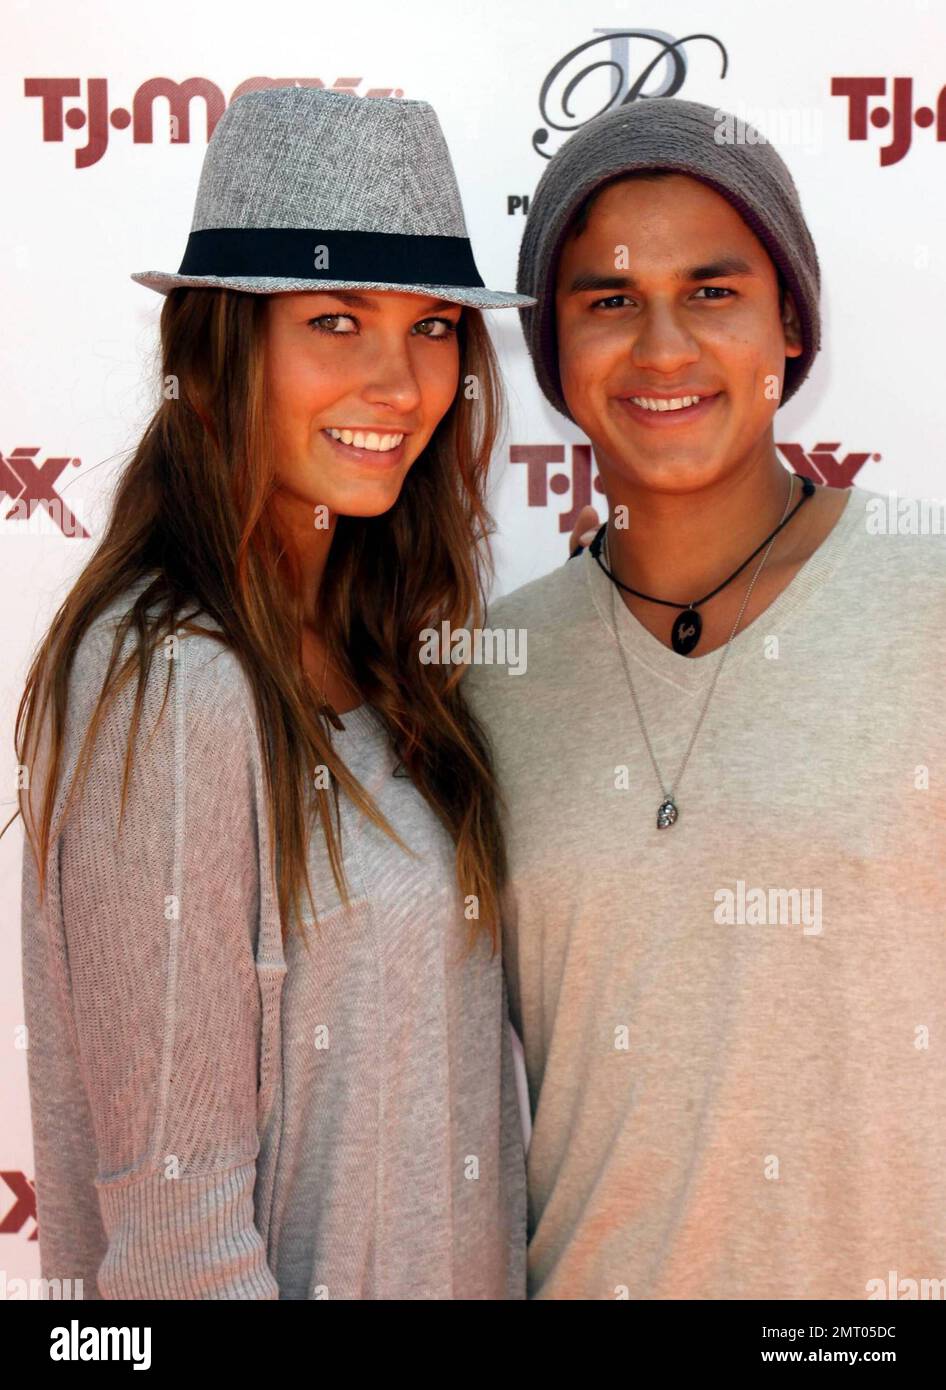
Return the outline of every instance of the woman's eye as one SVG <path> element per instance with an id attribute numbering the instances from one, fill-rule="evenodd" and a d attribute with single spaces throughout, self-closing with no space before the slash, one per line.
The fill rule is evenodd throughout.
<path id="1" fill-rule="evenodd" d="M 336 335 L 354 332 L 354 328 L 337 329 L 336 326 L 343 321 L 353 325 L 355 321 L 351 315 L 333 314 L 325 314 L 306 321 L 309 327 Z"/>
<path id="2" fill-rule="evenodd" d="M 733 291 L 725 287 L 707 286 L 703 286 L 697 293 L 702 293 L 704 290 L 712 294 L 733 295 Z"/>
<path id="3" fill-rule="evenodd" d="M 306 324 L 314 330 L 328 333 L 335 336 L 346 335 L 357 332 L 357 322 L 353 316 L 340 314 L 325 314 L 308 320 Z M 424 320 L 416 325 L 414 331 L 423 336 L 434 338 L 446 338 L 456 333 L 456 323 L 449 319 L 436 317 Z"/>
<path id="4" fill-rule="evenodd" d="M 624 301 L 624 303 L 630 302 L 627 296 L 623 295 L 614 295 L 594 302 L 591 307 L 596 308 L 600 306 L 614 306 L 616 301 Z"/>
<path id="5" fill-rule="evenodd" d="M 454 321 L 439 317 L 433 317 L 419 322 L 415 328 L 421 336 L 427 336 L 433 338 L 446 338 L 456 333 L 457 325 Z M 429 328 L 441 328 L 443 332 L 425 331 Z"/>

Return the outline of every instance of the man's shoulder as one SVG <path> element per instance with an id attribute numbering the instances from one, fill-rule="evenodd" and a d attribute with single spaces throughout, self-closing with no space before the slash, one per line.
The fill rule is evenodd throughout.
<path id="1" fill-rule="evenodd" d="M 903 496 L 893 491 L 883 492 L 854 487 L 849 505 L 852 510 L 851 524 L 871 543 L 862 553 L 870 565 L 887 563 L 918 575 L 926 574 L 946 576 L 946 498 Z"/>
<path id="2" fill-rule="evenodd" d="M 584 566 L 593 562 L 587 553 L 565 562 L 549 573 L 529 581 L 490 604 L 486 618 L 487 629 L 493 634 L 500 632 L 513 635 L 521 669 L 514 678 L 510 678 L 509 664 L 486 662 L 472 664 L 465 676 L 464 690 L 475 705 L 483 706 L 497 699 L 507 700 L 515 691 L 520 697 L 535 701 L 540 688 L 551 682 L 559 682 L 573 650 L 577 652 L 585 647 L 589 622 L 595 618 Z"/>
<path id="3" fill-rule="evenodd" d="M 538 629 L 540 625 L 574 622 L 585 615 L 580 600 L 587 595 L 587 582 L 581 566 L 589 562 L 590 558 L 586 553 L 566 561 L 548 573 L 527 582 L 493 601 L 489 606 L 487 620 L 490 626 L 510 626 L 534 623 Z"/>

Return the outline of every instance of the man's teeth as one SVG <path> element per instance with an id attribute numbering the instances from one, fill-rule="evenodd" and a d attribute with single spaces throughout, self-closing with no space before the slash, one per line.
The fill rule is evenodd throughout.
<path id="1" fill-rule="evenodd" d="M 676 410 L 688 407 L 699 402 L 702 398 L 695 396 L 686 396 L 681 398 L 659 399 L 636 397 L 630 398 L 634 403 L 646 409 L 657 411 Z"/>
<path id="2" fill-rule="evenodd" d="M 392 450 L 400 444 L 404 437 L 404 433 L 380 434 L 373 432 L 365 432 L 358 430 L 339 429 L 328 427 L 326 432 L 334 438 L 345 444 L 374 451 L 383 452 Z"/>

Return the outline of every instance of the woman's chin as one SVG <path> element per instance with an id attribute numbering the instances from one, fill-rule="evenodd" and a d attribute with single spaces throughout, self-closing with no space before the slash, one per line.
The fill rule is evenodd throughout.
<path id="1" fill-rule="evenodd" d="M 334 514 L 352 517 L 369 517 L 381 515 L 390 510 L 398 500 L 403 482 L 403 477 L 391 478 L 383 481 L 379 480 L 338 489 L 334 498 L 322 498 Z"/>

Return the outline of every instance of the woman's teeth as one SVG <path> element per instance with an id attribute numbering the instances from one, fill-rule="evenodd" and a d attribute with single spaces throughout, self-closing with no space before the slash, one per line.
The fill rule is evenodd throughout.
<path id="1" fill-rule="evenodd" d="M 398 447 L 404 437 L 404 433 L 379 434 L 375 432 L 365 432 L 360 430 L 340 429 L 329 427 L 325 430 L 330 436 L 347 445 L 379 452 L 386 452 Z"/>

